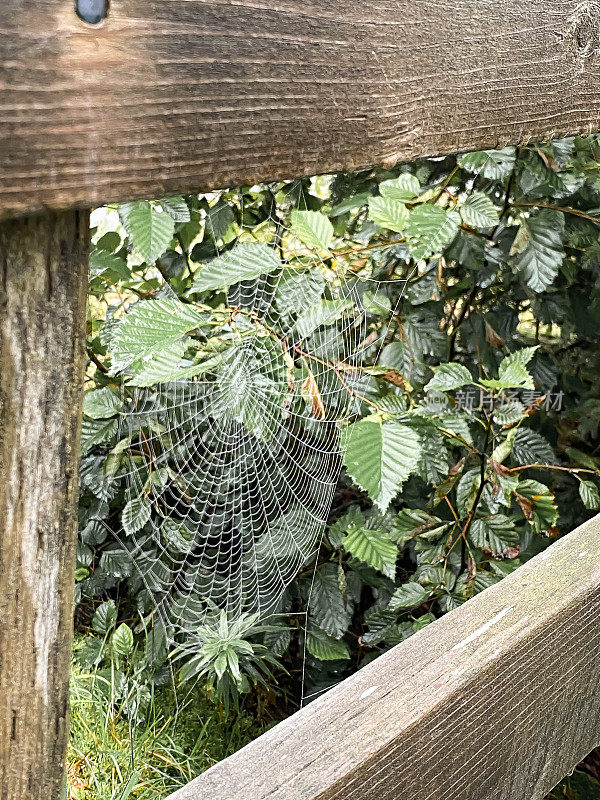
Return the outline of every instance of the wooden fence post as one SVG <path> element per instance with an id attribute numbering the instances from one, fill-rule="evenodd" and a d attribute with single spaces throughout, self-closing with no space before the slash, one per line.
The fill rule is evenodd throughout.
<path id="1" fill-rule="evenodd" d="M 89 213 L 74 211 L 51 213 L 0 224 L 0 800 L 60 800 L 68 731 L 68 682 L 71 650 L 78 471 L 78 448 L 83 380 Z"/>

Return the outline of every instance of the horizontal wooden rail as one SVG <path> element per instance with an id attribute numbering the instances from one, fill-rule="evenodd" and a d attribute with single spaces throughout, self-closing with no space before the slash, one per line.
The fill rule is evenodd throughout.
<path id="1" fill-rule="evenodd" d="M 108 17 L 96 27 L 79 20 L 73 0 L 2 0 L 0 7 L 0 218 L 50 207 L 92 206 L 115 200 L 126 200 L 383 164 L 419 157 L 600 129 L 599 29 L 600 5 L 594 0 L 455 0 L 450 4 L 434 0 L 147 0 L 110 0 Z"/>
<path id="2" fill-rule="evenodd" d="M 600 743 L 600 515 L 559 541 L 501 582 L 424 629 L 171 796 L 170 800 L 373 800 L 539 800 L 592 749 Z"/>

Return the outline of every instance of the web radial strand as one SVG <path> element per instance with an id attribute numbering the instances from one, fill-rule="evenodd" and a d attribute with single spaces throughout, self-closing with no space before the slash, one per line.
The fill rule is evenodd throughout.
<path id="1" fill-rule="evenodd" d="M 316 252 L 311 254 L 311 270 L 295 271 L 285 264 L 276 272 L 232 284 L 227 291 L 228 318 L 209 335 L 232 343 L 221 352 L 219 363 L 198 376 L 126 390 L 126 411 L 120 419 L 120 440 L 127 456 L 127 468 L 115 476 L 137 518 L 120 532 L 124 546 L 129 550 L 136 577 L 145 586 L 147 599 L 171 633 L 196 629 L 208 616 L 224 609 L 231 620 L 249 612 L 264 618 L 281 610 L 283 594 L 300 571 L 315 562 L 341 471 L 340 429 L 367 402 L 376 407 L 372 378 L 361 369 L 375 362 L 389 332 L 390 323 L 407 281 L 378 279 L 327 265 Z M 375 323 L 364 308 L 366 293 L 393 298 L 388 318 Z M 312 320 L 298 311 L 320 303 L 324 293 L 331 315 Z M 287 233 L 278 220 L 270 238 L 275 243 L 275 231 Z"/>

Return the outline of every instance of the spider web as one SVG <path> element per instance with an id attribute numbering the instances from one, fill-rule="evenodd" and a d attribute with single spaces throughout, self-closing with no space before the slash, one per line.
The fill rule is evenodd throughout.
<path id="1" fill-rule="evenodd" d="M 391 247 L 377 269 L 387 277 L 375 278 L 368 258 L 350 267 L 348 260 L 369 247 L 350 248 L 327 264 L 315 251 L 307 250 L 279 220 L 272 219 L 267 239 L 284 254 L 281 241 L 291 239 L 310 268 L 302 281 L 294 281 L 294 273 L 286 267 L 266 276 L 232 284 L 227 291 L 227 317 L 210 334 L 232 342 L 217 363 L 199 376 L 124 391 L 125 407 L 119 421 L 119 441 L 124 443 L 127 468 L 118 474 L 128 505 L 143 502 L 144 525 L 134 532 L 121 530 L 118 535 L 128 551 L 156 615 L 172 640 L 185 631 L 196 630 L 208 617 L 224 610 L 231 621 L 248 612 L 263 619 L 281 611 L 286 590 L 302 569 L 314 569 L 342 467 L 341 429 L 368 405 L 376 407 L 376 385 L 364 365 L 374 364 L 389 335 L 391 321 L 415 267 L 408 268 L 408 259 Z M 306 320 L 302 312 L 319 301 L 325 288 L 335 321 Z M 389 298 L 389 312 L 373 317 L 373 305 L 382 299 Z M 408 277 L 393 277 L 399 263 Z"/>

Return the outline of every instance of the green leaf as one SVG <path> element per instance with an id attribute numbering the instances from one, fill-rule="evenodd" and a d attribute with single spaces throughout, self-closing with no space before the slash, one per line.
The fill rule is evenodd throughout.
<path id="1" fill-rule="evenodd" d="M 107 634 L 115 626 L 117 619 L 117 611 L 115 603 L 112 599 L 100 604 L 96 610 L 92 619 L 92 628 L 97 632 L 101 634 Z"/>
<path id="2" fill-rule="evenodd" d="M 563 242 L 564 228 L 564 213 L 554 210 L 544 209 L 536 215 L 529 218 L 523 223 L 528 235 L 528 244 L 524 251 L 517 256 L 517 265 L 522 271 L 527 284 L 534 292 L 542 292 L 554 281 L 564 258 Z"/>
<path id="3" fill-rule="evenodd" d="M 84 419 L 82 422 L 81 433 L 81 449 L 82 455 L 86 455 L 95 445 L 104 443 L 109 441 L 116 435 L 118 428 L 118 423 L 116 419 L 104 420 L 97 420 L 93 421 Z"/>
<path id="4" fill-rule="evenodd" d="M 212 392 L 205 405 L 205 411 L 216 419 L 225 416 L 241 423 L 251 432 L 268 441 L 277 433 L 280 410 L 287 387 L 286 369 L 280 345 L 272 340 L 266 339 L 247 340 L 243 345 L 230 348 L 223 356 L 221 365 L 216 374 Z"/>
<path id="5" fill-rule="evenodd" d="M 264 637 L 264 643 L 270 652 L 278 656 L 283 655 L 288 648 L 291 642 L 291 632 L 289 628 L 279 627 L 273 626 L 273 629 L 267 632 Z"/>
<path id="6" fill-rule="evenodd" d="M 134 644 L 134 639 L 132 630 L 127 624 L 123 623 L 114 632 L 111 639 L 112 649 L 118 654 L 122 656 L 127 656 L 132 652 Z"/>
<path id="7" fill-rule="evenodd" d="M 388 197 L 371 197 L 369 200 L 369 218 L 382 227 L 400 233 L 403 231 L 408 221 L 409 213 L 404 204 L 399 200 Z"/>
<path id="8" fill-rule="evenodd" d="M 493 418 L 495 423 L 502 426 L 506 425 L 510 425 L 522 419 L 526 412 L 525 408 L 521 402 L 514 400 L 502 404 L 495 408 L 493 414 Z"/>
<path id="9" fill-rule="evenodd" d="M 85 393 L 83 401 L 83 413 L 91 419 L 107 419 L 115 416 L 120 410 L 122 403 L 121 399 L 107 387 L 89 391 Z"/>
<path id="10" fill-rule="evenodd" d="M 509 388 L 513 387 L 534 388 L 532 377 L 525 368 L 537 350 L 537 346 L 519 349 L 506 356 L 501 362 L 499 366 L 499 380 L 505 384 L 510 384 Z"/>
<path id="11" fill-rule="evenodd" d="M 266 245 L 257 243 L 238 243 L 233 249 L 213 259 L 205 266 L 195 273 L 195 280 L 191 292 L 203 292 L 207 290 L 223 289 L 239 281 L 253 279 L 266 274 L 270 274 L 283 266 L 274 249 Z"/>
<path id="12" fill-rule="evenodd" d="M 418 583 L 411 581 L 397 588 L 391 598 L 388 608 L 391 611 L 397 612 L 402 609 L 412 608 L 420 605 L 430 597 L 431 591 Z"/>
<path id="13" fill-rule="evenodd" d="M 457 509 L 460 514 L 466 514 L 471 510 L 481 482 L 480 469 L 476 467 L 465 472 L 460 479 L 456 489 L 456 497 Z"/>
<path id="14" fill-rule="evenodd" d="M 119 205 L 119 211 L 134 250 L 140 254 L 146 263 L 153 264 L 156 260 L 167 248 L 174 234 L 175 224 L 172 216 L 160 210 L 146 201 L 137 201 Z"/>
<path id="15" fill-rule="evenodd" d="M 307 635 L 307 648 L 309 653 L 319 660 L 324 661 L 347 660 L 350 656 L 347 646 L 343 640 L 338 640 L 326 633 L 316 626 L 313 625 L 308 628 Z"/>
<path id="16" fill-rule="evenodd" d="M 545 438 L 535 431 L 528 428 L 519 428 L 516 433 L 512 451 L 514 457 L 517 463 L 522 465 L 536 463 L 554 465 L 559 464 L 551 446 Z"/>
<path id="17" fill-rule="evenodd" d="M 479 382 L 488 388 L 497 389 L 522 388 L 529 389 L 534 389 L 534 384 L 533 379 L 526 366 L 538 347 L 529 347 L 515 351 L 504 358 L 501 362 L 499 368 L 499 379 L 483 379 Z"/>
<path id="18" fill-rule="evenodd" d="M 534 480 L 528 479 L 519 482 L 517 489 L 517 498 L 525 516 L 536 533 L 545 532 L 556 524 L 558 517 L 558 510 L 554 501 L 554 496 L 546 485 Z"/>
<path id="19" fill-rule="evenodd" d="M 179 340 L 149 354 L 133 363 L 130 370 L 134 373 L 130 382 L 131 386 L 145 387 L 172 380 L 177 374 L 182 357 L 189 344 L 190 340 Z"/>
<path id="20" fill-rule="evenodd" d="M 293 210 L 291 214 L 291 219 L 292 229 L 304 244 L 319 250 L 328 250 L 334 235 L 333 226 L 329 218 L 320 212 L 316 211 L 303 211 Z"/>
<path id="21" fill-rule="evenodd" d="M 458 157 L 458 163 L 460 167 L 468 171 L 492 180 L 503 180 L 509 176 L 514 168 L 516 156 L 516 152 L 514 147 L 508 147 L 498 150 L 485 150 L 468 153 Z"/>
<path id="22" fill-rule="evenodd" d="M 183 303 L 174 298 L 139 301 L 134 304 L 123 320 L 116 325 L 112 331 L 112 367 L 115 372 L 121 371 L 138 359 L 144 359 L 152 356 L 175 342 L 188 332 L 207 323 L 205 316 L 192 305 Z"/>
<path id="23" fill-rule="evenodd" d="M 127 535 L 131 535 L 142 529 L 151 516 L 151 505 L 145 497 L 137 497 L 128 501 L 124 507 L 121 516 L 121 520 L 124 530 Z"/>
<path id="24" fill-rule="evenodd" d="M 352 527 L 343 539 L 341 544 L 344 550 L 366 565 L 381 572 L 388 577 L 393 579 L 395 575 L 398 552 L 398 546 L 382 531 L 361 526 L 356 528 Z"/>
<path id="25" fill-rule="evenodd" d="M 214 241 L 223 240 L 225 237 L 230 227 L 235 222 L 235 214 L 230 205 L 222 200 L 218 200 L 217 203 L 209 208 L 206 218 L 206 229 Z"/>
<path id="26" fill-rule="evenodd" d="M 173 196 L 173 197 L 162 199 L 160 204 L 165 212 L 171 216 L 175 223 L 186 223 L 190 221 L 190 212 L 185 200 L 182 196 Z"/>
<path id="27" fill-rule="evenodd" d="M 367 204 L 368 200 L 371 195 L 367 192 L 362 192 L 342 200 L 331 208 L 327 215 L 330 217 L 335 217 L 356 209 Z"/>
<path id="28" fill-rule="evenodd" d="M 379 192 L 384 197 L 403 201 L 407 201 L 417 197 L 420 190 L 420 184 L 417 177 L 409 173 L 402 173 L 398 178 L 387 180 L 379 184 Z"/>
<path id="29" fill-rule="evenodd" d="M 420 440 L 418 434 L 410 428 L 395 422 L 383 423 L 375 417 L 369 417 L 352 424 L 345 428 L 342 434 L 342 442 L 343 462 L 350 476 L 384 512 L 402 484 L 416 468 L 421 452 Z"/>
<path id="30" fill-rule="evenodd" d="M 460 215 L 454 211 L 447 211 L 439 206 L 424 204 L 411 211 L 405 233 L 409 241 L 408 246 L 411 254 L 415 260 L 425 259 L 436 253 L 441 253 L 445 247 L 453 240 L 460 226 Z"/>
<path id="31" fill-rule="evenodd" d="M 284 268 L 276 288 L 275 298 L 279 311 L 284 315 L 297 314 L 302 310 L 315 305 L 320 301 L 326 281 L 324 277 L 315 268 L 300 272 L 293 268 Z"/>
<path id="32" fill-rule="evenodd" d="M 579 485 L 579 492 L 583 503 L 587 509 L 596 510 L 600 508 L 600 498 L 596 484 L 591 481 L 581 481 Z"/>
<path id="33" fill-rule="evenodd" d="M 487 230 L 493 227 L 497 224 L 499 217 L 499 211 L 491 199 L 484 192 L 476 191 L 468 196 L 460 211 L 463 221 L 468 225 L 474 228 L 482 230 Z"/>
<path id="34" fill-rule="evenodd" d="M 89 259 L 90 279 L 100 275 L 107 275 L 108 279 L 127 281 L 131 279 L 131 273 L 127 263 L 126 259 L 118 255 L 93 247 L 91 250 Z"/>
<path id="35" fill-rule="evenodd" d="M 452 390 L 473 383 L 473 379 L 468 369 L 463 365 L 455 363 L 446 363 L 434 368 L 434 376 L 424 388 L 425 392 L 434 390 L 443 391 Z"/>
<path id="36" fill-rule="evenodd" d="M 297 320 L 294 329 L 295 336 L 299 339 L 305 339 L 321 326 L 331 325 L 340 319 L 344 313 L 354 308 L 354 302 L 350 299 L 337 299 L 335 300 L 321 300 L 300 315 Z"/>
<path id="37" fill-rule="evenodd" d="M 342 637 L 347 630 L 352 618 L 352 607 L 340 590 L 337 565 L 325 564 L 316 571 L 312 583 L 309 601 L 310 612 L 318 626 L 328 634 L 338 639 Z"/>
<path id="38" fill-rule="evenodd" d="M 496 554 L 503 554 L 506 548 L 516 548 L 519 543 L 519 536 L 512 519 L 502 514 L 496 514 L 483 518 L 475 519 L 467 535 L 476 547 L 491 551 Z"/>
<path id="39" fill-rule="evenodd" d="M 370 291 L 366 291 L 363 297 L 363 308 L 365 312 L 379 316 L 387 316 L 391 311 L 391 302 L 388 296 L 381 293 L 377 293 Z"/>

